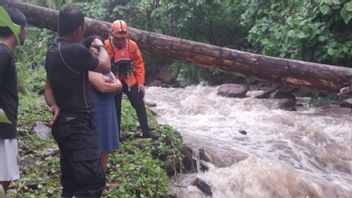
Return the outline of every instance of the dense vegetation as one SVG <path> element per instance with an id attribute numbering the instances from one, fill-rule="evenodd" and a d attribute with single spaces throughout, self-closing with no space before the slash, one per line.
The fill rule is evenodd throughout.
<path id="1" fill-rule="evenodd" d="M 141 29 L 231 48 L 268 55 L 303 60 L 348 66 L 352 66 L 352 3 L 348 0 L 289 0 L 285 1 L 273 0 L 264 1 L 260 0 L 143 0 L 101 0 L 97 1 L 69 0 L 24 0 L 27 2 L 55 9 L 59 8 L 65 3 L 73 3 L 81 7 L 87 15 L 94 18 L 111 22 L 116 19 L 125 19 L 131 26 Z M 48 44 L 52 42 L 55 37 L 55 33 L 30 27 L 26 44 L 17 50 L 18 60 L 18 76 L 20 92 L 19 137 L 23 166 L 26 170 L 22 169 L 22 179 L 13 186 L 22 197 L 56 197 L 59 190 L 58 177 L 59 173 L 57 151 L 54 141 L 38 139 L 33 133 L 31 127 L 34 121 L 40 120 L 48 123 L 50 119 L 44 100 L 40 94 L 45 83 L 44 59 Z M 134 138 L 130 138 L 128 133 L 122 134 L 125 139 L 124 147 L 113 154 L 108 170 L 109 180 L 113 183 L 118 184 L 119 188 L 114 188 L 106 197 L 163 197 L 167 191 L 168 181 L 165 171 L 165 165 L 163 161 L 157 160 L 160 155 L 171 153 L 179 158 L 180 140 L 170 128 L 153 123 L 152 127 L 163 135 L 157 146 L 160 151 L 155 157 L 155 145 L 150 142 L 144 142 L 145 146 L 141 148 Z M 165 61 L 171 64 L 173 69 L 181 80 L 187 83 L 197 83 L 220 73 L 188 64 L 170 60 L 144 53 L 147 68 Z M 124 101 L 124 111 L 123 132 L 137 131 L 137 123 L 133 109 Z M 162 142 L 165 137 L 172 137 L 173 142 L 170 146 Z"/>
<path id="2" fill-rule="evenodd" d="M 352 61 L 352 2 L 348 0 L 310 0 L 306 1 L 294 0 L 281 1 L 277 0 L 270 0 L 266 1 L 258 0 L 165 0 L 103 0 L 99 1 L 59 0 L 50 1 L 46 0 L 30 0 L 29 2 L 56 9 L 63 3 L 75 3 L 81 7 L 87 15 L 94 18 L 111 22 L 116 19 L 125 19 L 131 26 L 141 29 L 226 47 L 273 56 L 346 66 L 350 68 Z M 196 83 L 211 76 L 217 72 L 178 62 L 172 62 L 173 68 L 180 78 L 190 83 Z M 149 65 L 157 64 L 157 60 L 162 61 L 157 57 L 151 57 Z"/>

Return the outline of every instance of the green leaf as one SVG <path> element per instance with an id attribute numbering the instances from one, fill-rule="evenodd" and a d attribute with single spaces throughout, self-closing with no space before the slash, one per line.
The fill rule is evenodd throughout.
<path id="1" fill-rule="evenodd" d="M 345 4 L 340 13 L 340 15 L 343 19 L 346 24 L 350 23 L 349 22 L 352 18 L 352 2 L 349 2 Z"/>
<path id="2" fill-rule="evenodd" d="M 307 36 L 304 32 L 300 31 L 299 31 L 297 35 L 297 37 L 301 39 L 306 38 L 307 38 Z"/>
<path id="3" fill-rule="evenodd" d="M 6 10 L 1 6 L 0 7 L 0 26 L 3 27 L 8 27 L 13 33 L 16 38 L 18 44 L 19 42 L 20 44 L 19 36 L 20 30 L 20 26 L 12 22 L 12 21 Z"/>
<path id="4" fill-rule="evenodd" d="M 333 0 L 333 4 L 338 5 L 342 4 L 341 3 L 341 1 L 339 0 Z"/>
<path id="5" fill-rule="evenodd" d="M 328 5 L 332 5 L 334 2 L 334 0 L 323 0 L 323 4 L 324 3 Z"/>
<path id="6" fill-rule="evenodd" d="M 324 14 L 328 14 L 331 10 L 329 6 L 325 4 L 321 6 L 319 7 L 321 8 L 319 8 L 322 13 Z"/>
<path id="7" fill-rule="evenodd" d="M 334 54 L 334 49 L 332 48 L 328 48 L 327 53 L 331 56 L 335 55 Z"/>
<path id="8" fill-rule="evenodd" d="M 295 31 L 293 30 L 289 30 L 287 34 L 289 37 L 294 38 L 295 36 Z"/>
<path id="9" fill-rule="evenodd" d="M 3 109 L 0 108 L 0 123 L 6 123 L 11 124 L 11 122 L 8 118 L 3 110 Z"/>

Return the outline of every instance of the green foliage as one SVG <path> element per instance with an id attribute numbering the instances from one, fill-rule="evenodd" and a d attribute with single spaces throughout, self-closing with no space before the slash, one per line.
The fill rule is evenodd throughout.
<path id="1" fill-rule="evenodd" d="M 74 4 L 78 6 L 83 12 L 86 16 L 99 20 L 104 20 L 104 16 L 106 15 L 107 11 L 108 10 L 104 7 L 104 3 L 107 1 L 102 0 L 104 1 L 76 1 Z"/>
<path id="2" fill-rule="evenodd" d="M 52 139 L 44 140 L 39 138 L 28 129 L 23 129 L 19 134 L 18 140 L 19 142 L 19 154 L 21 157 L 20 163 L 21 169 L 21 178 L 13 184 L 17 191 L 17 195 L 21 197 L 55 197 L 60 194 L 59 173 L 60 170 L 59 167 L 58 148 Z"/>
<path id="3" fill-rule="evenodd" d="M 297 59 L 334 64 L 342 64 L 347 65 L 351 64 L 352 33 L 350 20 L 352 15 L 351 4 L 348 0 L 335 1 L 331 0 L 292 1 L 261 1 L 249 0 L 245 3 L 249 8 L 246 12 L 242 14 L 242 23 L 244 26 L 251 27 L 249 32 L 248 41 L 253 45 L 257 52 L 269 55 Z"/>
<path id="4" fill-rule="evenodd" d="M 161 167 L 162 166 L 161 162 L 157 160 L 153 160 L 151 153 L 151 148 L 147 147 L 140 149 L 134 145 L 134 141 L 130 142 L 132 143 L 124 144 L 123 148 L 119 150 L 116 154 L 112 155 L 110 163 L 108 169 L 108 173 L 110 180 L 119 184 L 118 188 L 114 189 L 109 193 L 108 197 L 124 197 L 128 198 L 137 197 L 164 197 L 168 189 L 168 178 L 167 176 Z"/>
<path id="5" fill-rule="evenodd" d="M 49 123 L 51 119 L 51 115 L 49 112 L 43 96 L 38 96 L 37 94 L 33 93 L 29 93 L 27 94 L 20 94 L 19 97 L 19 102 L 18 121 L 18 125 L 22 127 L 23 126 L 31 127 L 30 126 L 36 121 L 43 121 L 47 123 Z"/>
<path id="6" fill-rule="evenodd" d="M 18 47 L 16 50 L 16 55 L 18 58 L 16 65 L 17 69 L 17 76 L 19 88 L 20 92 L 25 94 L 34 92 L 39 93 L 44 88 L 46 76 L 44 65 L 46 52 L 49 44 L 53 41 L 54 37 L 54 33 L 53 32 L 32 27 L 28 28 L 27 37 L 24 46 Z"/>
<path id="7" fill-rule="evenodd" d="M 213 72 L 208 69 L 197 67 L 193 65 L 185 63 L 177 62 L 173 62 L 171 65 L 172 72 L 173 72 L 179 75 L 177 80 L 179 81 L 185 86 L 193 84 L 197 84 L 199 83 L 207 77 L 212 74 L 212 73 Z"/>

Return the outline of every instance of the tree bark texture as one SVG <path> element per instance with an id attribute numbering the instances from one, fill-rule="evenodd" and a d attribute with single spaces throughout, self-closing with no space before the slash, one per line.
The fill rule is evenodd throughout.
<path id="1" fill-rule="evenodd" d="M 206 44 L 169 36 L 157 33 L 149 32 L 129 27 L 129 37 L 137 42 L 141 49 L 157 55 L 183 61 L 208 68 L 217 69 L 222 71 L 250 77 L 282 83 L 297 87 L 304 87 L 319 90 L 333 92 L 339 92 L 341 88 L 350 86 L 352 77 L 352 68 L 301 61 L 272 57 Z M 46 28 L 57 32 L 57 25 L 58 11 L 53 10 L 30 4 L 14 1 L 0 0 L 0 4 L 9 4 L 21 10 L 27 17 L 29 24 L 41 28 Z M 110 31 L 110 23 L 89 18 L 86 17 L 85 23 L 87 36 L 94 34 L 107 38 Z"/>

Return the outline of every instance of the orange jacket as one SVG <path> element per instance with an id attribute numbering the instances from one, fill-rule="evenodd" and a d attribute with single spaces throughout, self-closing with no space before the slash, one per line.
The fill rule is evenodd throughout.
<path id="1" fill-rule="evenodd" d="M 128 38 L 128 43 L 125 48 L 128 48 L 129 55 L 131 60 L 133 61 L 135 69 L 135 74 L 129 74 L 129 81 L 127 77 L 119 77 L 119 80 L 124 81 L 127 85 L 132 86 L 136 84 L 136 83 L 143 84 L 144 84 L 145 80 L 145 65 L 138 46 L 133 40 L 129 39 Z M 109 39 L 104 40 L 105 47 L 110 57 L 111 61 L 115 61 L 115 54 L 119 53 L 120 50 L 125 50 L 127 49 L 122 49 L 114 48 L 113 50 L 112 41 L 111 43 Z"/>

